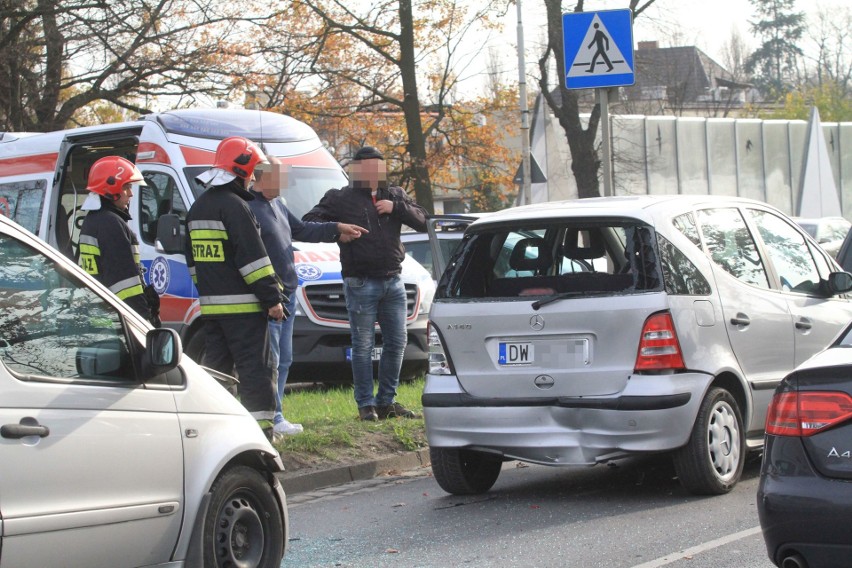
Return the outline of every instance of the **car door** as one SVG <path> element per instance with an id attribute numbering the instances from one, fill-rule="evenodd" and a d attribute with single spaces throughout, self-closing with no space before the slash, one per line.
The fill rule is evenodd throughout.
<path id="1" fill-rule="evenodd" d="M 435 215 L 430 217 L 427 223 L 427 230 L 429 237 L 432 255 L 432 265 L 431 270 L 435 279 L 439 280 L 445 269 L 449 260 L 448 250 L 456 251 L 458 244 L 450 248 L 441 245 L 441 240 L 438 236 L 439 227 L 443 224 L 450 223 L 456 227 L 456 230 L 462 229 L 477 219 L 478 217 L 474 216 L 458 215 Z"/>
<path id="2" fill-rule="evenodd" d="M 141 384 L 136 378 L 134 353 L 142 336 L 142 324 L 127 317 L 126 308 L 102 289 L 95 291 L 71 263 L 21 232 L 4 231 L 0 224 L 0 457 L 0 513 L 3 519 L 0 564 L 4 568 L 47 566 L 105 567 L 155 565 L 169 561 L 180 529 L 183 494 L 183 448 L 174 396 L 166 383 Z"/>
<path id="3" fill-rule="evenodd" d="M 785 295 L 771 289 L 770 278 L 753 237 L 739 208 L 733 207 L 698 209 L 697 215 L 704 243 L 713 262 L 713 272 L 731 347 L 752 392 L 753 410 L 748 428 L 750 432 L 762 431 L 767 408 L 774 389 L 794 365 L 794 343 L 792 319 Z"/>
<path id="4" fill-rule="evenodd" d="M 795 366 L 801 363 L 829 345 L 834 338 L 852 319 L 852 306 L 845 296 L 828 296 L 820 282 L 827 277 L 831 269 L 822 252 L 810 247 L 803 233 L 778 215 L 768 211 L 757 209 L 747 209 L 748 216 L 752 219 L 785 297 L 794 323 Z"/>

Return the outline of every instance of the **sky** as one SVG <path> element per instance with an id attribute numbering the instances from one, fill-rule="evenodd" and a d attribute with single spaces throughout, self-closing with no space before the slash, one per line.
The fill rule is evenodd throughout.
<path id="1" fill-rule="evenodd" d="M 749 50 L 757 48 L 759 43 L 750 30 L 750 21 L 756 20 L 756 13 L 750 0 L 656 0 L 656 2 L 638 17 L 633 26 L 634 45 L 640 41 L 657 41 L 661 47 L 694 45 L 725 67 L 724 46 L 729 43 L 733 31 L 737 30 Z M 522 16 L 529 87 L 537 75 L 537 63 L 546 35 L 546 11 L 542 0 L 520 0 L 522 4 Z M 503 30 L 492 34 L 486 39 L 475 37 L 470 46 L 472 50 L 483 43 L 497 49 L 500 54 L 500 65 L 507 81 L 516 82 L 518 78 L 517 45 L 517 8 L 513 5 L 502 19 Z M 852 8 L 852 0 L 797 0 L 796 9 L 810 15 L 814 14 L 820 9 Z M 628 0 L 585 0 L 585 11 L 624 9 L 628 4 Z M 485 66 L 486 56 L 478 56 L 475 64 L 468 68 L 468 73 L 475 75 L 477 69 Z M 575 2 L 563 1 L 563 12 L 572 11 Z"/>

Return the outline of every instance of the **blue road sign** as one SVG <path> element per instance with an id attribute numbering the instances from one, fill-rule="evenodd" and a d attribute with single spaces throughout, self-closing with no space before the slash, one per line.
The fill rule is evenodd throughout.
<path id="1" fill-rule="evenodd" d="M 563 14 L 563 33 L 565 72 L 565 84 L 567 89 L 596 88 L 631 85 L 635 82 L 631 9 L 592 12 L 568 13 Z"/>

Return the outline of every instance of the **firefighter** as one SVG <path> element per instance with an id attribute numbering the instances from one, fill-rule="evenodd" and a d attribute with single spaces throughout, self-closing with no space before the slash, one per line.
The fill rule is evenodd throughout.
<path id="1" fill-rule="evenodd" d="M 81 228 L 78 253 L 79 265 L 155 326 L 159 328 L 159 298 L 152 286 L 146 286 L 142 277 L 138 239 L 127 224 L 131 217 L 128 210 L 133 184 L 146 185 L 141 173 L 131 161 L 118 156 L 107 156 L 96 161 L 90 170 L 86 189 L 90 192 L 82 206 L 87 213 Z"/>
<path id="2" fill-rule="evenodd" d="M 283 304 L 288 301 L 261 239 L 258 223 L 246 202 L 254 198 L 250 191 L 254 178 L 254 168 L 261 163 L 267 163 L 265 155 L 255 143 L 243 137 L 230 137 L 221 141 L 217 148 L 213 167 L 195 178 L 206 189 L 190 208 L 186 218 L 188 233 L 186 256 L 188 269 L 198 289 L 206 337 L 203 364 L 221 372 L 230 374 L 235 367 L 240 380 L 238 387 L 241 402 L 257 421 L 269 439 L 273 439 L 273 418 L 276 406 L 276 398 L 272 372 L 268 360 L 267 329 L 269 320 L 281 321 L 289 316 Z"/>

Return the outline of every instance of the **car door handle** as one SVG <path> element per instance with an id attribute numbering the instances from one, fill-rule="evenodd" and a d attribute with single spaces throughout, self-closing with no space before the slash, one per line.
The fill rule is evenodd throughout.
<path id="1" fill-rule="evenodd" d="M 750 325 L 750 319 L 747 315 L 742 313 L 738 313 L 735 317 L 732 317 L 730 321 L 732 325 L 741 326 L 746 326 Z"/>
<path id="2" fill-rule="evenodd" d="M 796 329 L 806 331 L 806 330 L 810 330 L 812 328 L 812 324 L 809 320 L 805 319 L 804 319 L 797 321 L 795 324 Z"/>
<path id="3" fill-rule="evenodd" d="M 7 424 L 0 426 L 0 436 L 9 439 L 19 439 L 31 436 L 37 436 L 41 438 L 47 437 L 50 432 L 49 428 L 40 424 L 34 419 L 29 419 L 24 418 L 20 424 Z"/>

